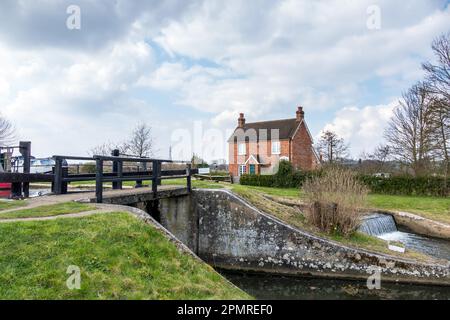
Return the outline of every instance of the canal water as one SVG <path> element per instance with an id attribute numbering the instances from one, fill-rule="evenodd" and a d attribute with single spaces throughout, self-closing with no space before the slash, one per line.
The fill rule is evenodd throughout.
<path id="1" fill-rule="evenodd" d="M 373 213 L 364 220 L 359 230 L 367 234 L 375 236 L 388 241 L 394 241 L 403 243 L 407 250 L 410 249 L 439 259 L 450 260 L 450 241 L 429 237 L 423 236 L 416 234 L 404 227 L 398 228 L 393 217 L 390 215 L 377 213 Z"/>
<path id="2" fill-rule="evenodd" d="M 390 299 L 403 300 L 450 300 L 450 287 L 428 286 L 424 286 L 390 283 L 381 281 L 381 288 L 371 290 L 367 288 L 366 282 L 360 281 L 335 280 L 329 279 L 305 278 L 278 276 L 262 274 L 242 273 L 218 270 L 221 274 L 234 284 L 257 299 L 270 300 L 370 300 Z"/>

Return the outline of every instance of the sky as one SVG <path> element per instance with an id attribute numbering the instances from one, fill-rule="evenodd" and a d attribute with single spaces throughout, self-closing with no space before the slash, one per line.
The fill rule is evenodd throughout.
<path id="1" fill-rule="evenodd" d="M 91 1 L 61 0 L 1 0 L 0 5 L 0 113 L 16 125 L 18 139 L 32 141 L 33 155 L 41 157 L 59 154 L 84 156 L 94 147 L 105 142 L 122 142 L 139 122 L 152 126 L 156 156 L 167 158 L 171 145 L 174 158 L 181 159 L 195 151 L 207 160 L 226 158 L 226 140 L 236 125 L 239 113 L 243 111 L 248 122 L 295 117 L 296 106 L 303 105 L 309 128 L 315 138 L 319 137 L 322 130 L 334 130 L 349 143 L 352 156 L 357 157 L 363 152 L 371 152 L 383 139 L 383 130 L 402 93 L 423 77 L 421 62 L 433 59 L 430 44 L 434 38 L 450 30 L 450 6 L 448 1 L 434 0 L 385 1 L 345 0 L 315 1 L 294 0 L 274 1 L 170 0 L 158 1 L 102 0 Z M 76 5 L 80 12 L 68 10 L 71 5 Z"/>

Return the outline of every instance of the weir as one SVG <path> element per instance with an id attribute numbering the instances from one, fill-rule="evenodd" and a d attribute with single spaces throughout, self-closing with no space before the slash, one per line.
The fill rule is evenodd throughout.
<path id="1" fill-rule="evenodd" d="M 359 229 L 360 231 L 370 235 L 377 236 L 384 234 L 398 231 L 396 223 L 394 219 L 391 215 L 383 214 L 373 214 L 364 218 L 364 219 Z"/>

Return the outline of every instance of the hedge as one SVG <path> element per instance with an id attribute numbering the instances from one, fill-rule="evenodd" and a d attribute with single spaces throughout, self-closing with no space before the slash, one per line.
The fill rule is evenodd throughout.
<path id="1" fill-rule="evenodd" d="M 388 178 L 369 176 L 359 176 L 362 182 L 374 193 L 398 195 L 410 195 L 433 196 L 448 196 L 450 193 L 450 179 L 448 179 L 446 184 L 444 178 L 436 177 L 429 177 L 395 176 Z"/>
<path id="2" fill-rule="evenodd" d="M 245 174 L 240 177 L 240 184 L 243 185 L 259 186 L 266 187 L 291 188 L 297 188 L 301 187 L 306 180 L 319 174 L 315 172 L 296 172 L 287 176 L 273 175 L 255 175 Z"/>
<path id="3" fill-rule="evenodd" d="M 365 175 L 359 175 L 358 178 L 374 193 L 380 194 L 401 195 L 439 196 L 450 196 L 450 179 L 448 179 L 446 187 L 444 178 L 434 177 L 422 177 L 400 176 L 396 176 L 388 178 L 377 177 Z M 305 172 L 294 171 L 285 175 L 281 174 L 271 175 L 242 175 L 240 179 L 240 185 L 246 185 L 267 187 L 290 188 L 300 188 L 306 180 L 312 177 L 321 175 L 321 171 Z"/>

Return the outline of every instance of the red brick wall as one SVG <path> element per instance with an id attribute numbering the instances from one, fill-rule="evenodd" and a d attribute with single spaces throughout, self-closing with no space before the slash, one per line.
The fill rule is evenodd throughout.
<path id="1" fill-rule="evenodd" d="M 256 143 L 257 142 L 246 143 L 246 156 L 238 156 L 238 143 L 229 143 L 229 172 L 234 176 L 238 176 L 239 165 L 245 163 L 251 153 L 255 155 L 259 154 L 263 163 L 269 163 L 274 167 L 280 157 L 288 157 L 296 169 L 305 170 L 314 170 L 317 166 L 316 159 L 312 149 L 312 145 L 313 143 L 304 124 L 303 123 L 291 141 L 287 140 L 281 140 L 281 155 L 272 155 L 271 152 L 271 141 Z M 262 144 L 265 144 L 266 148 L 266 152 L 263 152 L 264 148 Z M 259 167 L 257 171 L 261 171 Z"/>
<path id="2" fill-rule="evenodd" d="M 234 143 L 235 144 L 229 143 L 229 171 L 232 176 L 237 176 L 238 174 L 237 155 L 237 145 L 238 144 Z"/>
<path id="3" fill-rule="evenodd" d="M 244 163 L 248 159 L 251 154 L 260 156 L 260 161 L 266 164 L 269 163 L 273 166 L 278 162 L 279 157 L 290 157 L 289 151 L 290 149 L 290 144 L 288 140 L 281 140 L 280 143 L 281 150 L 281 155 L 272 155 L 272 141 L 263 141 L 258 143 L 254 142 L 246 142 L 246 155 L 242 156 L 238 155 L 238 143 L 229 143 L 229 172 L 234 176 L 238 176 L 239 165 Z M 262 169 L 258 167 L 258 173 Z"/>
<path id="4" fill-rule="evenodd" d="M 313 153 L 312 146 L 313 143 L 309 135 L 306 127 L 303 122 L 299 129 L 293 138 L 291 144 L 291 154 L 292 152 L 291 161 L 294 167 L 294 168 L 302 170 L 313 170 L 315 167 L 315 157 Z"/>

